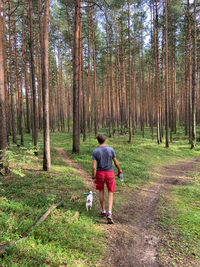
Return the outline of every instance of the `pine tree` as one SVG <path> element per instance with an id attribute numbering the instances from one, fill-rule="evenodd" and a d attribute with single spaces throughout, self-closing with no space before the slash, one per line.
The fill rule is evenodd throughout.
<path id="1" fill-rule="evenodd" d="M 0 172 L 3 167 L 3 163 L 1 161 L 4 155 L 7 145 L 7 133 L 6 126 L 7 128 L 6 121 L 6 93 L 4 79 L 4 57 L 3 55 L 5 51 L 4 49 L 3 42 L 3 27 L 2 29 L 3 23 L 3 19 L 1 15 L 1 10 L 2 4 L 1 0 L 0 1 L 0 116 L 1 120 L 0 135 Z"/>

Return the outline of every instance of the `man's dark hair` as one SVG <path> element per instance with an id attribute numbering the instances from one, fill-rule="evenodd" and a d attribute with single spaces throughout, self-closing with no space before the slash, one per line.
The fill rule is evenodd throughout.
<path id="1" fill-rule="evenodd" d="M 97 138 L 99 144 L 103 144 L 105 142 L 106 138 L 103 134 L 99 134 L 96 138 Z"/>

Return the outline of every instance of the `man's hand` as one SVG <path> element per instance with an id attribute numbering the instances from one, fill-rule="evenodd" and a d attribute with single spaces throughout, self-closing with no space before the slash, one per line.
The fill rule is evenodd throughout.
<path id="1" fill-rule="evenodd" d="M 122 173 L 122 169 L 118 170 L 118 173 L 115 175 L 119 177 L 120 173 Z"/>

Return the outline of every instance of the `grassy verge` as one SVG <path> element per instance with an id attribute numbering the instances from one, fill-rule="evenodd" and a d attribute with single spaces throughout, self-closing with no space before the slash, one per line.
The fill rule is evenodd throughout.
<path id="1" fill-rule="evenodd" d="M 119 180 L 116 179 L 117 185 L 117 191 L 121 193 L 115 197 L 114 211 L 119 208 L 122 200 L 125 196 L 128 190 L 132 190 L 138 186 L 141 186 L 151 181 L 154 177 L 153 169 L 157 168 L 162 165 L 177 163 L 178 160 L 183 160 L 198 156 L 199 156 L 199 146 L 195 151 L 191 150 L 188 141 L 183 132 L 179 131 L 169 149 L 165 149 L 165 144 L 158 145 L 155 139 L 153 142 L 148 134 L 143 139 L 138 132 L 130 145 L 128 142 L 128 137 L 118 136 L 107 140 L 107 144 L 113 146 L 115 150 L 126 180 L 125 184 L 122 186 Z M 200 240 L 199 235 L 199 198 L 199 185 L 196 184 L 197 178 L 192 185 L 176 187 L 172 194 L 174 199 L 172 202 L 171 198 L 162 200 L 160 205 L 164 211 L 174 215 L 174 217 L 168 220 L 166 215 L 161 209 L 161 215 L 162 227 L 165 223 L 165 227 L 162 228 L 166 237 L 170 233 L 169 228 L 173 229 L 174 241 L 172 237 L 166 240 L 166 242 L 174 247 L 173 252 L 171 251 L 176 263 L 176 257 L 178 257 L 181 263 L 181 258 L 185 258 L 185 255 L 189 253 L 192 260 L 199 257 L 199 252 L 198 248 Z M 81 165 L 90 173 L 91 171 L 91 152 L 97 145 L 94 135 L 90 135 L 85 143 L 81 142 L 81 150 L 79 155 L 73 155 L 71 152 L 71 142 L 63 142 L 59 145 L 64 149 L 67 150 L 70 157 Z M 52 141 L 58 144 L 59 140 L 63 140 L 61 136 L 55 135 L 52 136 Z M 179 238 L 178 244 L 176 247 L 177 235 Z M 187 250 L 186 254 L 181 247 Z M 66 138 L 72 139 L 68 135 Z M 166 252 L 170 255 L 170 251 Z M 189 203 L 186 202 L 190 199 Z"/>
<path id="2" fill-rule="evenodd" d="M 25 176 L 21 177 L 16 174 L 1 178 L 0 197 L 0 244 L 13 240 L 17 240 L 22 236 L 29 233 L 29 238 L 8 249 L 3 259 L 0 259 L 0 265 L 5 266 L 57 266 L 60 264 L 67 264 L 67 266 L 94 266 L 101 261 L 100 254 L 103 258 L 104 248 L 103 228 L 97 218 L 97 210 L 93 209 L 89 216 L 85 211 L 85 198 L 83 194 L 87 189 L 81 178 L 77 175 L 76 170 L 70 167 L 58 156 L 55 148 L 59 147 L 67 151 L 71 158 L 80 164 L 89 173 L 91 173 L 91 151 L 97 147 L 97 142 L 93 135 L 89 135 L 86 142 L 81 142 L 81 150 L 79 155 L 75 155 L 71 153 L 72 141 L 72 134 L 60 133 L 51 133 L 51 142 L 52 168 L 48 174 L 41 171 L 42 165 L 41 159 L 38 161 L 34 160 L 24 165 L 22 170 Z M 189 149 L 189 145 L 183 135 L 177 135 L 174 143 L 167 150 L 162 143 L 158 147 L 156 140 L 152 141 L 147 130 L 145 138 L 141 138 L 139 131 L 131 144 L 127 142 L 128 138 L 123 136 L 118 136 L 108 139 L 107 144 L 113 146 L 117 154 L 117 157 L 124 172 L 125 182 L 122 186 L 117 178 L 116 180 L 118 193 L 115 198 L 115 210 L 119 207 L 124 193 L 137 187 L 145 184 L 153 179 L 152 169 L 164 164 L 175 162 L 178 159 L 183 159 L 193 157 L 199 155 L 199 149 L 193 151 Z M 52 204 L 60 201 L 64 200 L 63 205 L 52 212 L 45 222 L 33 231 L 29 231 L 30 228 L 37 220 Z M 25 146 L 28 147 L 31 142 L 30 136 L 25 135 Z M 18 152 L 23 154 L 23 150 L 16 148 Z"/>
<path id="3" fill-rule="evenodd" d="M 200 198 L 200 178 L 199 173 L 191 173 L 189 179 L 193 178 L 192 182 L 187 185 L 178 186 L 174 187 L 170 195 L 163 197 L 160 203 L 159 209 L 161 222 L 162 231 L 164 234 L 162 244 L 160 250 L 160 256 L 163 263 L 170 262 L 172 266 L 200 266 Z"/>
<path id="4" fill-rule="evenodd" d="M 41 171 L 41 161 L 34 160 L 30 163 L 25 165 L 23 170 L 24 176 L 21 177 L 15 174 L 1 178 L 0 197 L 0 244 L 20 239 L 24 235 L 29 234 L 29 238 L 8 249 L 3 258 L 0 258 L 0 266 L 58 266 L 62 264 L 69 266 L 93 266 L 101 260 L 101 252 L 104 251 L 102 227 L 97 223 L 95 209 L 88 215 L 85 210 L 85 198 L 83 194 L 87 189 L 81 178 L 77 176 L 76 171 L 65 164 L 52 149 L 52 168 L 50 172 L 46 173 Z M 54 203 L 59 203 L 63 199 L 63 204 L 51 213 L 47 219 L 40 226 L 34 230 L 30 231 L 30 227 L 35 224 L 41 215 Z M 26 146 L 28 146 L 30 140 L 26 135 Z M 17 153 L 24 153 L 18 147 Z"/>
<path id="5" fill-rule="evenodd" d="M 126 182 L 126 188 L 132 189 L 139 185 L 143 184 L 152 178 L 151 170 L 160 166 L 168 163 L 172 164 L 178 160 L 190 158 L 194 157 L 199 155 L 199 148 L 194 151 L 190 149 L 190 146 L 187 141 L 183 134 L 178 134 L 174 137 L 176 141 L 171 144 L 169 149 L 165 149 L 165 144 L 158 145 L 156 141 L 151 139 L 149 131 L 146 131 L 146 137 L 142 138 L 139 130 L 133 140 L 132 144 L 128 143 L 128 136 L 116 136 L 112 138 L 107 139 L 107 145 L 112 146 L 115 150 L 120 164 L 122 169 L 124 170 L 124 174 Z M 80 154 L 72 154 L 71 150 L 72 146 L 72 135 L 70 134 L 56 133 L 51 135 L 52 145 L 54 147 L 58 146 L 66 150 L 71 158 L 80 164 L 87 171 L 91 174 L 91 154 L 93 150 L 97 147 L 97 142 L 94 135 L 89 135 L 86 142 L 81 141 L 80 150 Z M 117 184 L 120 185 L 120 183 L 117 179 Z M 104 132 L 103 130 L 99 132 Z M 118 188 L 120 191 L 120 186 Z"/>

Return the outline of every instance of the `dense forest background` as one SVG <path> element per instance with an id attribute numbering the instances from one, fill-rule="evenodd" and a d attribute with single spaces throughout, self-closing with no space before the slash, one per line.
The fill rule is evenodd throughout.
<path id="1" fill-rule="evenodd" d="M 192 149 L 196 146 L 196 127 L 200 122 L 200 82 L 199 78 L 200 68 L 200 27 L 199 1 L 164 0 L 134 1 L 107 1 L 103 0 L 95 1 L 79 1 L 57 0 L 51 1 L 31 0 L 0 0 L 0 116 L 1 120 L 0 139 L 1 159 L 12 135 L 12 142 L 17 143 L 16 135 L 20 134 L 21 140 L 19 145 L 23 145 L 23 132 L 31 133 L 37 155 L 38 132 L 44 131 L 44 169 L 49 170 L 50 164 L 49 131 L 73 131 L 73 152 L 79 153 L 80 135 L 85 141 L 89 132 L 97 133 L 100 128 L 107 128 L 110 137 L 117 133 L 124 134 L 129 134 L 129 143 L 134 136 L 136 128 L 140 128 L 144 137 L 146 127 L 149 127 L 153 139 L 156 128 L 157 143 L 165 142 L 167 148 L 179 126 L 183 127 Z"/>

